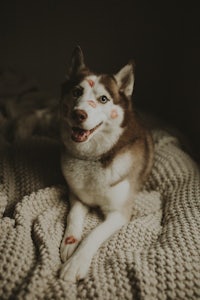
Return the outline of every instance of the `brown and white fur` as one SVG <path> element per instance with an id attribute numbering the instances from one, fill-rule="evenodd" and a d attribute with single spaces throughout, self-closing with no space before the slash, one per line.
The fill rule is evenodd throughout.
<path id="1" fill-rule="evenodd" d="M 84 278 L 88 271 L 92 258 L 102 243 L 129 221 L 131 214 L 131 209 L 134 198 L 151 169 L 153 157 L 153 146 L 150 133 L 140 124 L 132 107 L 131 100 L 134 82 L 134 72 L 132 63 L 126 65 L 116 75 L 97 75 L 91 72 L 85 65 L 82 50 L 78 46 L 74 51 L 67 80 L 63 85 L 61 107 L 61 138 L 63 145 L 61 160 L 62 171 L 69 187 L 69 194 L 71 208 L 67 218 L 67 225 L 60 250 L 61 258 L 64 263 L 61 270 L 60 278 L 73 282 Z M 84 220 L 89 208 L 95 206 L 99 207 L 106 219 L 93 230 L 81 242 Z"/>

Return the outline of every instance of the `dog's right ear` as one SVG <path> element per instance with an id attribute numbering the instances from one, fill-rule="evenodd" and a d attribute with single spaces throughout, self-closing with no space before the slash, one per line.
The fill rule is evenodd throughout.
<path id="1" fill-rule="evenodd" d="M 69 78 L 71 78 L 75 76 L 81 72 L 81 70 L 85 68 L 87 66 L 85 66 L 83 53 L 80 47 L 81 46 L 76 46 L 72 54 L 71 61 L 69 69 L 67 76 Z"/>

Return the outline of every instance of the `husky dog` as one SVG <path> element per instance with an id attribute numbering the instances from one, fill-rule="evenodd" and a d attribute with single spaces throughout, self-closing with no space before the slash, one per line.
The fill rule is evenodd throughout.
<path id="1" fill-rule="evenodd" d="M 127 64 L 116 75 L 98 75 L 92 72 L 86 67 L 81 49 L 77 46 L 73 53 L 67 80 L 63 83 L 61 106 L 61 139 L 63 146 L 61 158 L 61 168 L 69 188 L 70 211 L 67 217 L 67 225 L 60 249 L 61 257 L 63 263 L 60 275 L 62 279 L 74 282 L 85 277 L 89 269 L 93 256 L 102 243 L 129 221 L 131 216 L 131 209 L 134 198 L 151 169 L 153 158 L 153 145 L 150 133 L 140 124 L 132 107 L 131 97 L 134 84 L 134 69 L 132 63 Z M 86 238 L 81 241 L 84 219 L 90 207 L 100 207 L 105 218 L 103 222 L 90 232 Z"/>

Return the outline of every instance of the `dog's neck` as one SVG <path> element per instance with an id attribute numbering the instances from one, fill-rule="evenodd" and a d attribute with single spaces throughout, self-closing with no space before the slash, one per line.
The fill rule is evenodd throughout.
<path id="1" fill-rule="evenodd" d="M 90 140 L 88 142 L 82 143 L 77 143 L 72 141 L 70 136 L 68 136 L 63 139 L 65 151 L 71 156 L 77 159 L 91 161 L 99 161 L 103 155 L 109 152 L 117 143 L 120 137 L 123 133 L 124 132 L 124 128 L 118 128 L 118 131 L 114 132 L 108 132 L 104 133 L 103 131 L 95 136 Z"/>

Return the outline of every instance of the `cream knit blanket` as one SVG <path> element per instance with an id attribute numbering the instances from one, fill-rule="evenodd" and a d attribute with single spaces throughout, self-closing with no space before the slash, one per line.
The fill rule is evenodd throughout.
<path id="1" fill-rule="evenodd" d="M 59 249 L 65 225 L 68 208 L 67 192 L 59 167 L 59 147 L 55 141 L 45 138 L 33 138 L 14 147 L 2 150 L 0 161 L 0 289 L 0 299 L 99 299 L 103 300 L 145 299 L 149 300 L 182 299 L 200 299 L 200 176 L 198 168 L 188 155 L 181 150 L 176 139 L 163 132 L 156 131 L 154 135 L 155 143 L 155 160 L 153 170 L 143 190 L 137 197 L 131 221 L 102 246 L 93 259 L 89 273 L 85 280 L 77 284 L 70 284 L 59 279 L 58 273 L 61 262 L 59 254 Z M 88 215 L 85 222 L 85 235 L 102 220 L 96 211 L 91 211 Z"/>

